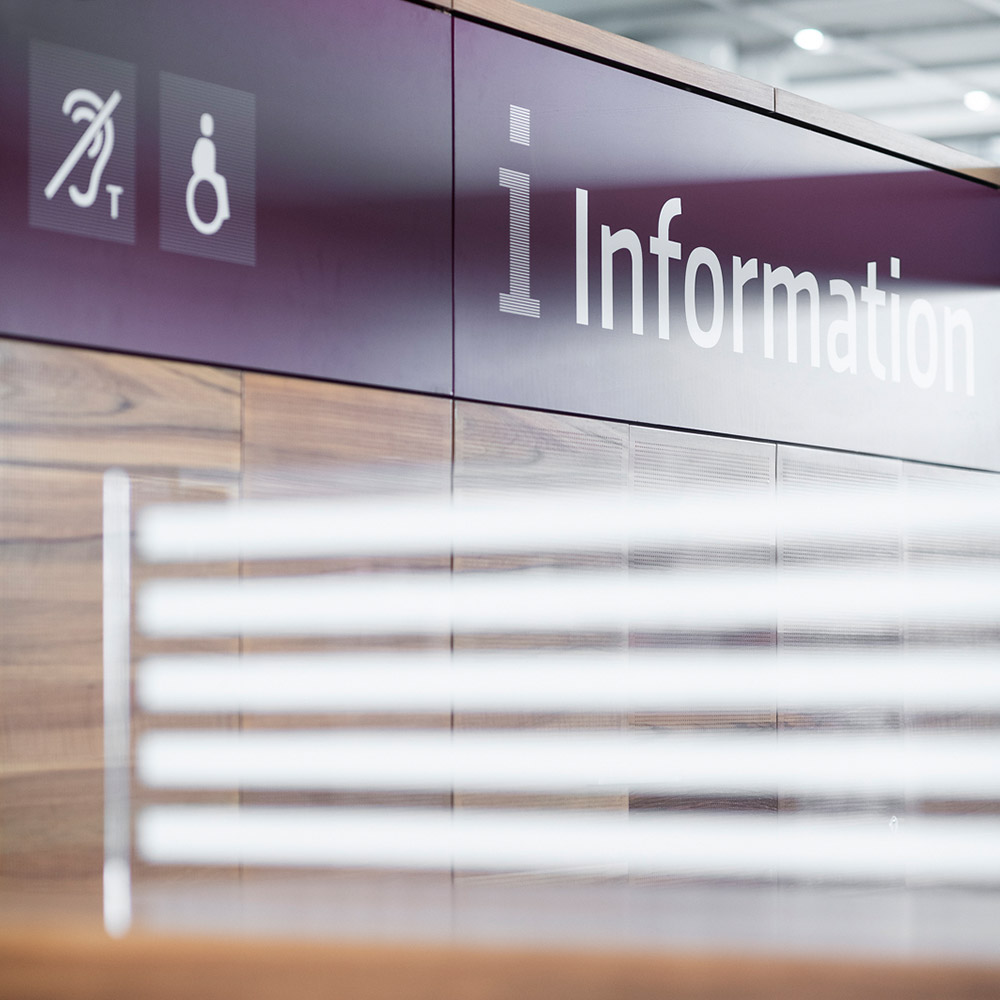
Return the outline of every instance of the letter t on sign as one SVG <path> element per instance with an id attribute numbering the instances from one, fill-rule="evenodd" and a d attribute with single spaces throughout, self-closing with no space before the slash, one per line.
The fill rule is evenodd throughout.
<path id="1" fill-rule="evenodd" d="M 501 167 L 499 171 L 499 185 L 509 189 L 509 291 L 499 293 L 499 308 L 501 312 L 536 318 L 540 316 L 540 301 L 530 297 L 530 174 Z M 530 109 L 510 105 L 509 136 L 511 143 L 530 147 Z"/>

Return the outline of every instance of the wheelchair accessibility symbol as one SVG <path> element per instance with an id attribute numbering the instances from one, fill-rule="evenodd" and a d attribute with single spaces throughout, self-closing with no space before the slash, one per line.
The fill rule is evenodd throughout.
<path id="1" fill-rule="evenodd" d="M 255 267 L 256 260 L 256 103 L 255 94 L 161 71 L 160 82 L 160 249 Z"/>
<path id="2" fill-rule="evenodd" d="M 210 113 L 202 113 L 200 120 L 201 136 L 196 140 L 191 157 L 192 175 L 187 183 L 186 194 L 186 208 L 190 222 L 199 233 L 208 236 L 217 233 L 225 221 L 230 218 L 227 178 L 218 172 L 216 166 L 216 148 L 212 138 L 214 131 L 214 119 Z M 216 209 L 214 217 L 208 222 L 204 221 L 198 213 L 195 201 L 195 194 L 198 187 L 203 182 L 209 184 L 214 190 Z"/>

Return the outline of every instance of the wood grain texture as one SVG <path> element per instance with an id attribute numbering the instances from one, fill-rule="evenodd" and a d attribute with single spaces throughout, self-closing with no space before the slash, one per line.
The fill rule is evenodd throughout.
<path id="1" fill-rule="evenodd" d="M 609 498 L 622 497 L 627 487 L 628 432 L 625 426 L 596 420 L 461 401 L 456 405 L 454 495 L 457 507 L 484 497 L 508 499 L 517 504 L 564 499 L 570 503 L 598 494 Z M 575 551 L 537 549 L 486 554 L 459 548 L 455 553 L 456 586 L 464 574 L 487 574 L 510 581 L 513 574 L 548 573 L 554 587 L 581 572 L 595 572 L 623 582 L 628 569 L 624 528 L 621 546 L 582 546 Z M 624 669 L 627 652 L 627 629 L 623 627 L 595 633 L 533 632 L 514 629 L 498 634 L 455 635 L 455 669 L 476 669 L 476 653 L 509 652 L 526 657 L 546 652 L 558 657 L 597 651 Z M 455 808 L 597 810 L 627 817 L 627 790 L 610 784 L 600 791 L 530 794 L 517 790 L 501 794 L 460 786 L 455 787 Z M 620 732 L 624 725 L 624 712 L 612 710 L 590 714 L 580 713 L 456 712 L 455 730 L 530 730 L 557 741 L 561 732 Z M 499 875 L 456 873 L 456 916 L 461 924 L 477 884 L 530 885 L 539 879 L 624 878 L 624 870 L 610 865 L 600 872 L 558 872 L 535 870 Z"/>
<path id="2" fill-rule="evenodd" d="M 245 395 L 242 494 L 247 499 L 264 500 L 281 497 L 335 501 L 365 499 L 374 495 L 398 498 L 400 516 L 405 516 L 407 499 L 415 495 L 447 498 L 451 487 L 452 401 L 418 395 L 274 376 L 247 374 Z M 370 557 L 363 554 L 345 559 L 277 559 L 243 563 L 244 576 L 310 575 L 328 573 L 357 573 L 386 570 L 448 571 L 450 553 L 407 559 Z M 289 648 L 288 639 L 246 641 L 245 649 Z M 301 639 L 291 643 L 298 649 L 330 648 L 328 640 Z M 379 635 L 375 645 L 396 642 Z M 360 646 L 370 648 L 371 642 L 360 637 Z"/>
<path id="3" fill-rule="evenodd" d="M 0 462 L 102 471 L 115 464 L 137 471 L 170 470 L 238 471 L 241 374 L 230 370 L 6 339 L 0 341 Z"/>
<path id="4" fill-rule="evenodd" d="M 454 493 L 456 504 L 475 504 L 478 497 L 509 499 L 512 503 L 530 504 L 534 497 L 549 503 L 563 499 L 571 503 L 597 495 L 609 498 L 623 497 L 627 488 L 628 432 L 625 426 L 602 421 L 491 405 L 461 402 L 456 405 Z M 541 547 L 528 551 L 484 554 L 459 548 L 454 552 L 456 572 L 556 571 L 595 570 L 624 577 L 627 561 L 624 530 L 618 547 L 598 546 L 571 551 Z M 508 634 L 501 636 L 456 636 L 455 650 L 505 648 L 529 650 L 538 648 L 624 650 L 628 641 L 624 627 L 613 634 L 589 636 L 549 636 Z"/>
<path id="5" fill-rule="evenodd" d="M 759 442 L 733 440 L 655 428 L 630 427 L 629 495 L 646 504 L 660 505 L 671 519 L 694 513 L 701 504 L 727 502 L 734 506 L 773 499 L 775 484 L 775 445 Z M 723 576 L 734 571 L 750 572 L 766 580 L 774 573 L 775 541 L 773 530 L 763 529 L 751 536 L 723 517 L 710 534 L 698 528 L 678 544 L 658 545 L 634 538 L 630 547 L 630 573 L 635 580 L 663 575 L 674 587 L 712 572 Z M 776 623 L 762 623 L 753 631 L 687 629 L 632 629 L 629 644 L 633 664 L 651 656 L 664 673 L 678 669 L 673 656 L 699 653 L 723 656 L 729 651 L 745 669 L 771 666 L 776 650 Z M 629 728 L 644 732 L 775 730 L 776 705 L 764 697 L 754 710 L 712 712 L 642 711 L 629 714 Z M 631 811 L 666 811 L 700 809 L 773 812 L 777 806 L 777 789 L 736 797 L 707 788 L 701 794 L 669 795 L 633 791 L 629 798 Z"/>
<path id="6" fill-rule="evenodd" d="M 294 496 L 355 496 L 373 490 L 449 493 L 452 473 L 452 402 L 444 399 L 262 375 L 242 376 L 237 373 L 14 343 L 22 374 L 0 375 L 0 418 L 3 427 L 0 605 L 0 836 L 0 997 L 158 996 L 165 992 L 255 995 L 393 996 L 694 996 L 998 996 L 997 971 L 847 964 L 514 952 L 317 948 L 255 943 L 133 938 L 119 945 L 72 927 L 25 936 L 14 925 L 25 916 L 73 912 L 84 925 L 100 926 L 102 763 L 100 677 L 100 478 L 105 460 L 129 469 L 138 505 L 161 500 Z M 138 926 L 206 927 L 220 887 L 236 902 L 213 927 L 239 927 L 251 899 L 263 933 L 340 935 L 358 939 L 430 926 L 485 935 L 500 925 L 486 904 L 505 895 L 527 933 L 539 923 L 523 885 L 540 872 L 501 880 L 472 875 L 452 881 L 447 871 L 413 878 L 352 872 L 254 872 L 239 882 L 235 870 L 138 867 L 136 894 Z M 454 471 L 457 496 L 532 488 L 567 496 L 580 489 L 624 490 L 629 482 L 629 443 L 660 443 L 669 432 L 629 430 L 625 425 L 462 402 L 456 408 Z M 486 556 L 458 553 L 459 571 L 537 567 L 627 572 L 628 552 Z M 396 717 L 271 716 L 242 722 L 246 726 L 449 726 L 445 709 L 419 720 Z M 622 713 L 601 718 L 551 714 L 552 718 L 464 716 L 456 725 L 620 729 L 627 723 Z M 604 797 L 479 798 L 459 792 L 458 804 L 609 808 L 626 817 L 627 798 L 616 791 Z M 306 572 L 367 572 L 375 563 L 308 560 Z M 590 645 L 626 657 L 627 631 Z M 303 570 L 290 562 L 241 567 L 245 575 Z M 397 805 L 417 800 L 371 795 L 353 804 Z M 77 418 L 89 428 L 85 446 L 71 448 Z M 713 904 L 697 912 L 714 929 L 720 907 Z M 817 941 L 830 924 L 804 922 L 799 941 L 814 927 Z M 585 647 L 571 636 L 552 639 L 552 648 Z M 254 640 L 245 650 L 281 648 L 281 642 Z M 231 715 L 200 721 L 221 727 L 237 724 Z M 531 649 L 536 637 L 515 637 L 512 648 Z M 677 919 L 686 926 L 698 914 L 679 906 Z M 901 910 L 877 915 L 891 930 Z M 663 462 L 648 453 L 643 460 L 657 475 Z M 570 924 L 578 914 L 564 911 L 548 918 Z M 95 408 L 82 402 L 92 379 Z M 159 646 L 136 638 L 136 653 Z M 190 451 L 194 465 L 174 464 Z M 644 720 L 670 727 L 676 719 Z M 233 575 L 232 563 L 212 572 Z"/>
<path id="7" fill-rule="evenodd" d="M 439 490 L 450 479 L 451 439 L 451 400 L 405 393 L 276 376 L 248 373 L 245 378 L 244 492 L 246 496 L 329 496 L 369 489 Z"/>
<path id="8" fill-rule="evenodd" d="M 451 488 L 452 401 L 404 393 L 276 376 L 246 374 L 242 492 L 246 499 L 264 500 L 281 497 L 331 500 L 364 498 L 373 495 L 399 496 L 403 512 L 406 498 L 415 494 L 446 498 Z M 242 572 L 247 577 L 409 570 L 447 572 L 449 565 L 448 553 L 425 558 L 397 559 L 358 557 L 348 559 L 268 560 L 243 563 Z M 449 637 L 413 637 L 359 636 L 348 639 L 318 638 L 263 638 L 243 641 L 244 652 L 319 651 L 389 648 L 404 651 L 431 646 L 448 648 Z M 274 717 L 245 719 L 248 726 L 276 725 Z M 310 719 L 283 717 L 278 724 L 309 725 Z M 350 724 L 385 723 L 387 719 L 353 717 Z"/>
<path id="9" fill-rule="evenodd" d="M 348 385 L 249 373 L 245 377 L 244 434 L 242 492 L 245 499 L 363 500 L 372 496 L 399 498 L 399 517 L 405 517 L 407 500 L 414 495 L 447 498 L 451 490 L 452 400 Z M 288 869 L 244 869 L 242 881 L 244 899 L 269 900 L 263 907 L 288 906 L 287 898 L 294 898 L 305 927 L 324 928 L 327 933 L 353 933 L 358 926 L 391 926 L 394 912 L 404 915 L 417 885 L 432 900 L 431 911 L 450 913 L 450 874 L 402 875 L 387 880 L 382 873 L 309 872 L 307 879 Z M 373 557 L 247 560 L 241 568 L 245 578 L 332 574 L 354 577 L 409 571 L 446 575 L 450 566 L 450 552 L 415 558 Z M 419 714 L 244 714 L 240 725 L 247 730 L 365 730 L 451 729 L 450 704 L 442 703 L 440 710 Z M 377 635 L 247 638 L 241 643 L 244 654 L 321 652 L 333 655 L 391 650 L 403 655 L 425 649 L 449 649 L 450 634 L 424 636 Z M 449 808 L 450 792 L 310 790 L 242 792 L 241 801 L 248 806 L 287 805 Z M 379 920 L 369 914 L 374 901 L 382 901 Z M 282 886 L 289 894 L 281 901 Z"/>
<path id="10" fill-rule="evenodd" d="M 680 84 L 771 112 L 774 106 L 774 89 L 768 85 L 679 56 L 512 0 L 453 0 L 453 13 L 477 19 L 625 67 L 646 73 L 668 82 Z"/>
<path id="11" fill-rule="evenodd" d="M 287 996 L 302 1000 L 367 1000 L 389 996 L 397 1000 L 633 1000 L 767 1000 L 807 997 L 811 1000 L 881 1000 L 903 997 L 913 1000 L 992 1000 L 1000 994 L 1000 968 L 881 963 L 617 953 L 424 947 L 344 946 L 257 940 L 133 936 L 117 941 L 72 926 L 4 928 L 0 936 L 0 1000 L 110 1000 L 121 997 L 143 1000 L 173 1000 L 177 997 L 252 1000 Z"/>
<path id="12" fill-rule="evenodd" d="M 131 476 L 134 499 L 225 496 L 239 483 L 241 375 L 226 370 L 6 339 L 0 341 L 0 803 L 0 895 L 31 888 L 43 893 L 60 884 L 84 886 L 94 916 L 99 916 L 103 829 L 102 587 L 102 476 L 107 467 L 123 467 Z"/>

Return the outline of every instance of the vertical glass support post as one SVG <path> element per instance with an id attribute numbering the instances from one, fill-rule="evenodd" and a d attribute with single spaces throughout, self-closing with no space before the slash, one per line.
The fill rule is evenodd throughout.
<path id="1" fill-rule="evenodd" d="M 104 921 L 107 932 L 114 937 L 124 935 L 131 923 L 130 721 L 130 482 L 124 470 L 112 469 L 105 473 L 103 485 L 103 702 L 104 741 L 104 840 L 103 903 Z"/>

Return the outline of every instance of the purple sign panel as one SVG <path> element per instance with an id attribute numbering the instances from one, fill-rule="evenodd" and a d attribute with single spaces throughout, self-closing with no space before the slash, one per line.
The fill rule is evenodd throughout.
<path id="1" fill-rule="evenodd" d="M 109 0 L 0 0 L 0 333 L 441 393 L 452 389 L 451 296 L 451 21 L 448 15 L 401 0 L 339 0 L 335 3 L 249 3 L 244 0 L 134 0 L 126 5 Z"/>
<path id="2" fill-rule="evenodd" d="M 463 397 L 944 463 L 1000 469 L 1000 194 L 986 186 L 480 26 L 455 22 L 455 393 Z"/>

